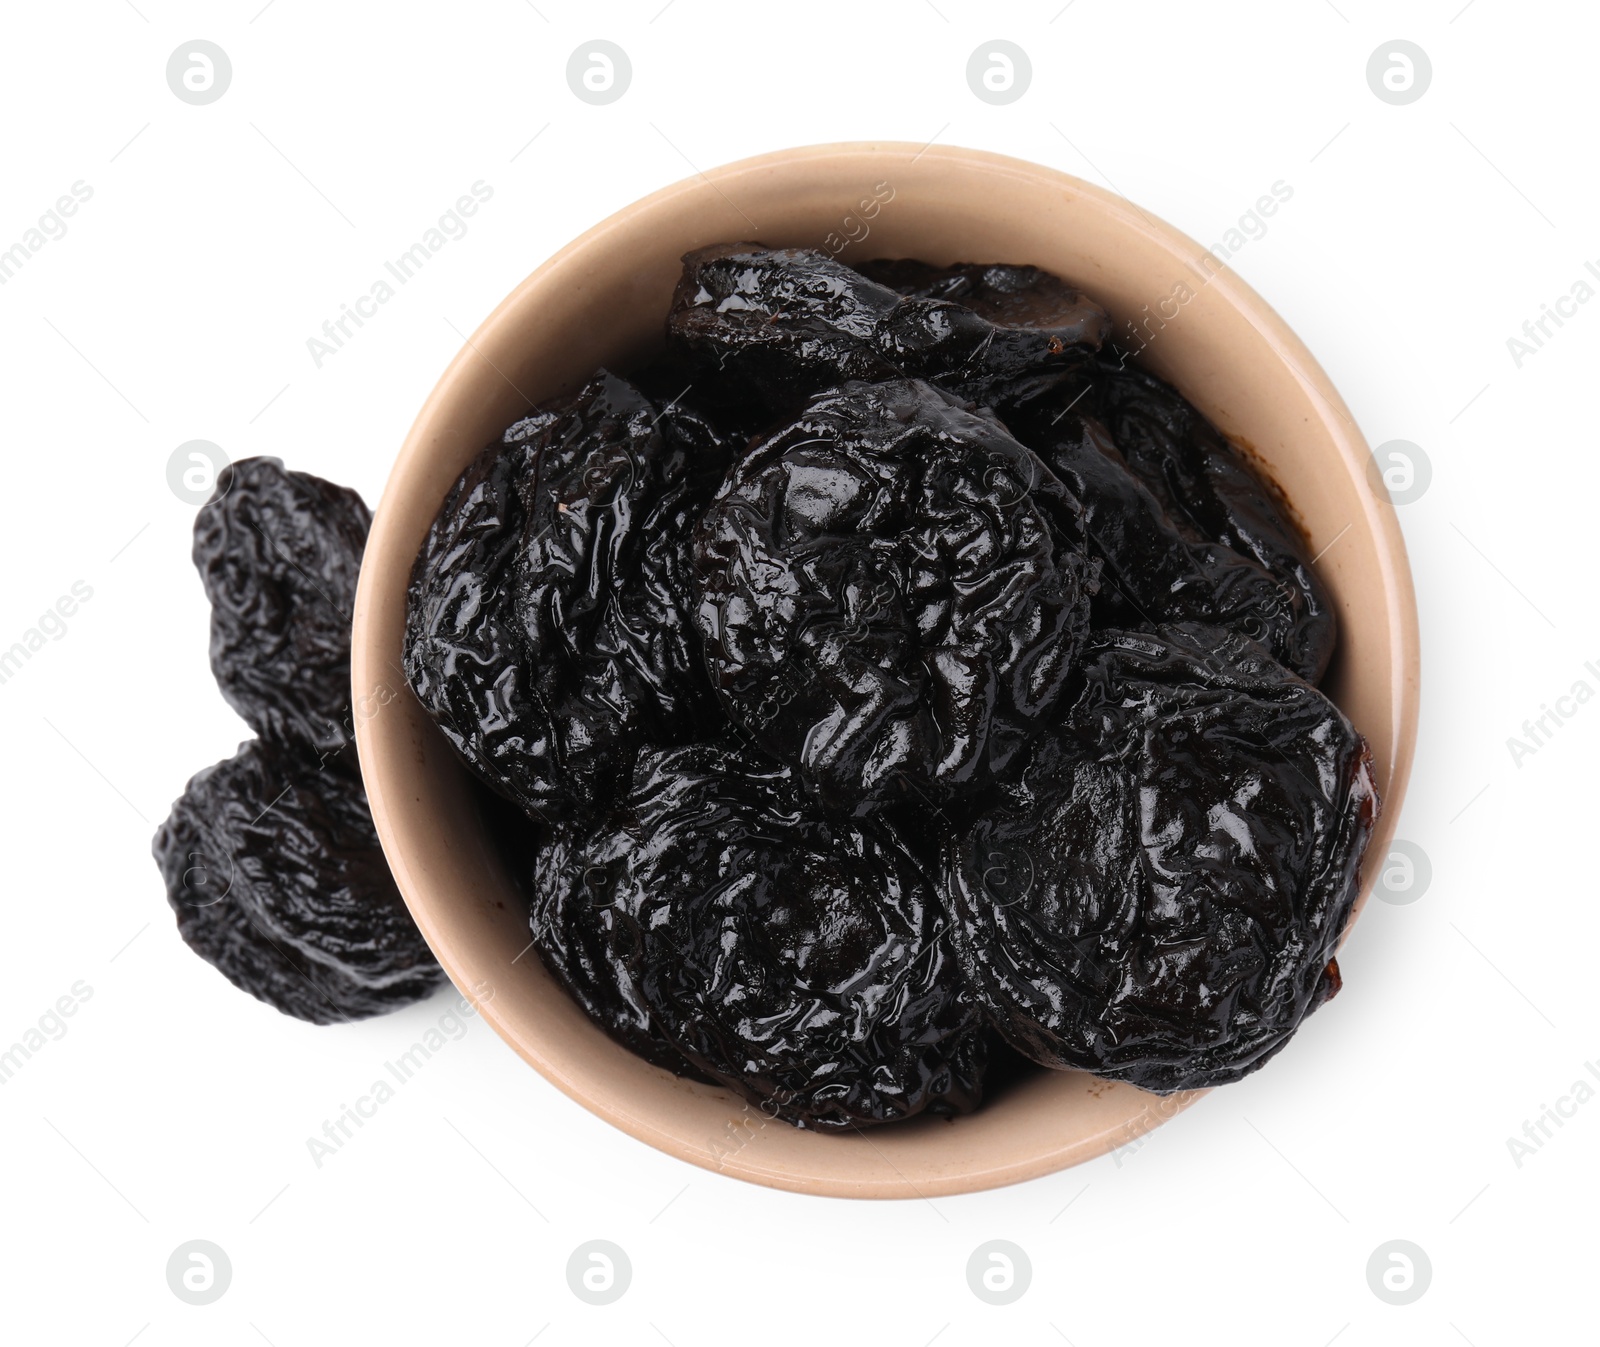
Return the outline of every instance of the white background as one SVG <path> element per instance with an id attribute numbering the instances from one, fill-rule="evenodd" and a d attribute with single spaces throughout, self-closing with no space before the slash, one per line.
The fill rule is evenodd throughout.
<path id="1" fill-rule="evenodd" d="M 93 996 L 1 1089 L 0 1322 L 14 1343 L 618 1342 L 1149 1343 L 1514 1343 L 1591 1340 L 1600 1100 L 1587 1103 L 1519 1167 L 1506 1143 L 1600 1059 L 1593 768 L 1600 702 L 1585 705 L 1538 754 L 1514 765 L 1505 741 L 1600 659 L 1593 595 L 1596 303 L 1517 368 L 1505 343 L 1600 258 L 1600 200 L 1592 173 L 1599 35 L 1592 7 L 1488 0 L 1274 0 L 1251 4 L 941 1 L 784 6 L 489 0 L 453 5 L 86 0 L 71 6 L 7 6 L 0 52 L 0 250 L 81 179 L 94 196 L 0 291 L 3 647 L 80 580 L 94 596 L 0 692 L 8 889 L 0 954 L 0 1048 L 22 1035 L 80 979 Z M 1372 902 L 1342 957 L 1346 990 L 1267 1071 L 1204 1100 L 1137 1150 L 1000 1192 L 874 1205 L 773 1193 L 686 1166 L 615 1132 L 554 1091 L 476 1021 L 320 1170 L 305 1143 L 451 1004 L 448 996 L 360 1026 L 311 1029 L 238 994 L 178 941 L 148 849 L 150 835 L 187 778 L 245 737 L 206 669 L 206 607 L 188 559 L 192 509 L 169 492 L 164 465 L 177 444 L 200 437 L 355 485 L 374 503 L 409 421 L 466 333 L 538 262 L 610 211 L 693 170 L 787 145 L 870 137 L 976 145 L 1100 181 L 1209 243 L 1282 178 L 1295 195 L 1234 261 L 1324 362 L 1372 443 L 1410 439 L 1432 460 L 1432 486 L 1401 512 L 1423 615 L 1425 684 L 1417 769 L 1399 831 L 1432 859 L 1432 886 L 1413 903 Z M 495 192 L 469 229 L 319 370 L 305 342 L 479 178 Z M 981 103 L 964 80 L 968 54 L 993 37 L 1018 42 L 1033 60 L 1033 86 L 1009 107 Z M 598 1309 L 568 1291 L 566 1258 L 591 1237 L 621 1244 L 634 1266 L 628 1294 Z M 601 36 L 626 48 L 634 81 L 612 106 L 580 103 L 563 74 L 576 45 Z M 198 36 L 226 48 L 234 82 L 211 106 L 179 102 L 163 75 L 173 48 Z M 1011 1307 L 985 1305 L 967 1288 L 967 1256 L 991 1237 L 1027 1250 L 1034 1283 Z M 1421 44 L 1434 65 L 1426 96 L 1396 108 L 1368 90 L 1368 55 L 1397 36 Z M 165 1282 L 168 1254 L 195 1237 L 227 1250 L 233 1283 L 212 1306 L 183 1304 Z M 1367 1258 L 1391 1238 L 1420 1244 L 1434 1271 L 1421 1300 L 1395 1308 L 1368 1289 Z"/>

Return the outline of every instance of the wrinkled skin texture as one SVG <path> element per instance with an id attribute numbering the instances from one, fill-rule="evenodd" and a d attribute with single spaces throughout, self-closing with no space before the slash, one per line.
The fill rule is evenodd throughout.
<path id="1" fill-rule="evenodd" d="M 1093 418 L 1054 408 L 1054 400 L 1029 405 L 1008 417 L 1008 425 L 1022 442 L 1034 450 L 1084 505 L 1088 551 L 1101 562 L 1101 584 L 1092 609 L 1095 627 L 1155 626 L 1178 621 L 1198 621 L 1240 632 L 1267 647 L 1279 660 L 1290 664 L 1302 651 L 1302 627 L 1297 618 L 1299 593 L 1291 580 L 1277 577 L 1251 557 L 1202 538 L 1170 515 L 1159 499 L 1130 470 L 1106 428 Z"/>
<path id="2" fill-rule="evenodd" d="M 813 399 L 800 417 L 740 460 L 698 527 L 694 554 L 707 663 L 729 715 L 767 750 L 798 767 L 805 783 L 826 806 L 850 814 L 909 798 L 935 805 L 989 783 L 1054 707 L 1086 630 L 1093 569 L 1082 550 L 1081 506 L 1039 461 L 990 417 L 975 415 L 927 383 L 847 384 Z"/>
<path id="3" fill-rule="evenodd" d="M 932 1112 L 968 1112 L 980 1099 L 984 1038 L 943 931 L 942 907 L 922 870 L 884 825 L 827 816 L 808 800 L 791 770 L 730 740 L 641 753 L 631 788 L 615 815 L 561 857 L 564 871 L 538 877 L 543 886 L 587 893 L 586 908 L 562 896 L 555 903 L 605 917 L 595 925 L 612 955 L 608 977 L 632 982 L 627 1004 L 616 1018 L 648 1021 L 699 1070 L 739 1092 L 770 1116 L 819 1131 L 852 1129 Z"/>
<path id="4" fill-rule="evenodd" d="M 286 471 L 279 459 L 257 457 L 230 464 L 219 473 L 215 494 L 196 514 L 192 557 L 212 606 L 210 654 L 213 672 L 226 699 L 258 734 L 283 742 L 305 743 L 327 752 L 353 741 L 350 711 L 350 627 L 357 579 L 371 515 L 357 493 L 304 473 Z"/>
<path id="5" fill-rule="evenodd" d="M 687 545 L 693 519 L 721 473 L 724 441 L 684 410 L 663 415 L 628 382 L 602 371 L 574 396 L 533 412 L 470 464 L 443 505 L 412 573 L 404 654 L 407 681 L 453 745 L 485 781 L 536 817 L 556 819 L 591 810 L 608 796 L 639 742 L 681 742 L 707 723 L 715 710 L 700 664 Z"/>
<path id="6" fill-rule="evenodd" d="M 1214 572 L 1210 583 L 1225 592 L 1220 602 L 1193 603 L 1199 589 L 1190 577 L 1181 599 L 1156 603 L 1153 587 L 1127 583 L 1135 572 L 1124 572 L 1120 591 L 1146 616 L 1107 612 L 1108 622 L 1222 621 L 1265 643 L 1286 666 L 1314 683 L 1323 678 L 1338 637 L 1330 598 L 1314 573 L 1303 537 L 1272 488 L 1247 465 L 1237 450 L 1175 390 L 1107 346 L 1096 360 L 1086 346 L 1068 342 L 1063 363 L 1035 362 L 976 390 L 979 399 L 992 405 L 1011 430 L 1061 471 L 1049 448 L 1055 424 L 1071 412 L 1104 426 L 1127 468 L 1138 477 L 1190 544 L 1216 544 L 1256 563 L 1274 582 L 1251 579 L 1215 551 L 1197 557 L 1201 571 Z M 1037 268 L 968 264 L 936 268 L 912 260 L 866 263 L 862 272 L 910 298 L 955 300 L 992 322 L 1057 332 L 1078 291 Z M 1178 556 L 1171 548 L 1157 563 L 1169 574 Z M 1250 590 L 1248 617 L 1240 613 L 1245 589 Z"/>
<path id="7" fill-rule="evenodd" d="M 619 858 L 616 847 L 628 845 L 629 834 L 557 824 L 536 842 L 526 869 L 530 899 L 530 931 L 540 959 L 585 1013 L 618 1041 L 651 1063 L 679 1074 L 695 1074 L 678 1050 L 656 1029 L 627 964 L 613 950 L 622 942 L 613 928 L 617 918 L 608 877 Z"/>
<path id="8" fill-rule="evenodd" d="M 246 743 L 234 757 L 196 774 L 155 836 L 153 849 L 184 942 L 237 986 L 286 1014 L 318 1025 L 384 1014 L 425 997 L 445 979 L 414 925 L 393 882 L 368 812 L 352 749 L 319 762 L 302 752 L 257 739 Z"/>
<path id="9" fill-rule="evenodd" d="M 995 315 L 992 319 L 949 297 L 905 296 L 822 254 L 807 249 L 769 249 L 753 244 L 725 244 L 687 254 L 668 320 L 668 341 L 711 384 L 739 391 L 773 413 L 793 412 L 810 395 L 847 380 L 878 381 L 908 376 L 934 380 L 959 396 L 983 402 L 1012 380 L 1065 366 L 1073 353 L 1098 349 L 1110 326 L 1100 307 L 1054 277 L 1049 301 L 1030 305 L 1023 284 L 1007 288 L 1009 269 L 994 268 L 993 282 L 977 279 L 966 289 Z M 1022 312 L 1049 320 L 1049 327 L 1015 321 Z"/>
<path id="10" fill-rule="evenodd" d="M 961 962 L 994 1024 L 1018 1050 L 1047 1066 L 1082 1069 L 1163 1093 L 1230 1082 L 1256 1069 L 1285 1044 L 1308 1012 L 1338 988 L 1334 951 L 1358 890 L 1360 862 L 1378 807 L 1367 746 L 1333 705 L 1242 636 L 1181 624 L 1152 633 L 1097 632 L 1085 652 L 1083 688 L 1057 733 L 1040 741 L 1021 780 L 953 845 L 950 883 Z"/>
<path id="11" fill-rule="evenodd" d="M 1257 621 L 1279 660 L 1311 683 L 1322 680 L 1337 642 L 1337 622 L 1329 595 L 1314 573 L 1305 540 L 1274 490 L 1218 431 L 1170 386 L 1134 366 L 1106 356 L 1097 362 L 1083 362 L 1037 399 L 1019 418 L 1033 422 L 1075 401 L 1077 411 L 1097 419 L 1108 429 L 1129 469 L 1141 480 L 1176 523 L 1197 540 L 1217 544 L 1255 562 L 1279 582 L 1282 596 L 1274 603 L 1258 606 Z M 1018 415 L 1006 409 L 1005 420 L 1020 422 Z"/>

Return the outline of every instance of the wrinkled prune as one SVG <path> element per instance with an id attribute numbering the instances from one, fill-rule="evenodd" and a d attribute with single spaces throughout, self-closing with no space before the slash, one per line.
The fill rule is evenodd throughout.
<path id="1" fill-rule="evenodd" d="M 925 874 L 884 825 L 827 816 L 808 799 L 792 771 L 731 740 L 640 753 L 631 789 L 609 820 L 551 855 L 534 880 L 548 895 L 534 915 L 559 909 L 572 927 L 593 920 L 584 942 L 603 941 L 610 957 L 587 991 L 603 990 L 608 1028 L 623 1020 L 635 1039 L 645 1018 L 700 1071 L 740 1092 L 770 1116 L 822 1131 L 855 1128 L 930 1112 L 965 1113 L 980 1098 L 985 1038 L 944 934 L 942 908 Z"/>
<path id="2" fill-rule="evenodd" d="M 1084 686 L 1057 733 L 1040 740 L 1020 782 L 954 844 L 949 887 L 957 913 L 955 937 L 967 975 L 996 1026 L 1018 1049 L 1045 1065 L 1087 1070 L 1163 1093 L 1233 1081 L 1258 1067 L 1285 1044 L 1306 1014 L 1338 987 L 1334 951 L 1358 889 L 1359 866 L 1377 808 L 1370 753 L 1334 705 L 1242 636 L 1185 623 L 1154 633 L 1108 632 L 1092 635 L 1084 657 Z"/>
<path id="3" fill-rule="evenodd" d="M 426 996 L 445 979 L 395 888 L 374 829 L 350 749 L 319 764 L 302 752 L 263 739 L 247 742 L 234 757 L 196 774 L 154 838 L 153 849 L 184 942 L 237 986 L 286 1014 L 321 1025 L 386 1013 Z"/>
<path id="4" fill-rule="evenodd" d="M 257 457 L 238 461 L 220 470 L 214 496 L 197 512 L 192 557 L 212 607 L 210 652 L 212 669 L 225 698 L 258 734 L 284 742 L 303 742 L 331 752 L 350 742 L 350 628 L 356 584 L 371 516 L 358 494 L 305 473 L 286 471 L 278 458 Z"/>
<path id="5" fill-rule="evenodd" d="M 619 842 L 625 846 L 629 835 L 558 823 L 536 844 L 524 877 L 530 891 L 530 930 L 541 961 L 589 1017 L 625 1046 L 654 1064 L 683 1075 L 689 1069 L 686 1060 L 656 1028 L 627 964 L 613 951 L 618 941 L 611 927 L 617 918 L 608 877 L 621 858 L 614 853 Z"/>
<path id="6" fill-rule="evenodd" d="M 911 797 L 933 803 L 982 787 L 1003 767 L 1054 706 L 1083 638 L 1095 571 L 1082 551 L 1081 506 L 1043 464 L 990 417 L 967 412 L 953 398 L 924 382 L 846 383 L 813 399 L 797 420 L 757 446 L 737 464 L 699 525 L 694 554 L 707 663 L 731 717 L 776 756 L 794 764 L 825 805 L 848 813 Z"/>
<path id="7" fill-rule="evenodd" d="M 1059 410 L 1050 402 L 1030 404 L 1008 418 L 1008 427 L 1036 452 L 1083 504 L 1089 550 L 1101 563 L 1101 584 L 1092 609 L 1097 627 L 1134 627 L 1190 620 L 1229 628 L 1256 639 L 1286 664 L 1300 649 L 1296 609 L 1298 594 L 1291 582 L 1273 575 L 1253 558 L 1199 538 L 1176 522 L 1147 487 L 1129 470 L 1106 428 L 1092 418 Z"/>
<path id="8" fill-rule="evenodd" d="M 1086 348 L 1102 342 L 1069 343 L 1064 369 L 1038 363 L 1013 371 L 1011 383 L 993 382 L 979 390 L 1020 438 L 1052 459 L 1025 427 L 1038 431 L 1072 410 L 1102 422 L 1129 469 L 1144 482 L 1172 520 L 1199 540 L 1220 545 L 1259 564 L 1278 584 L 1274 592 L 1222 559 L 1237 599 L 1240 584 L 1252 588 L 1251 617 L 1238 628 L 1266 643 L 1289 668 L 1315 683 L 1323 676 L 1336 642 L 1336 620 L 1329 598 L 1314 573 L 1303 538 L 1272 489 L 1245 462 L 1237 450 L 1175 389 L 1108 350 L 1096 360 Z M 967 264 L 936 268 L 909 259 L 866 263 L 863 273 L 912 298 L 955 300 L 994 323 L 1056 331 L 1082 298 L 1074 288 L 1038 268 Z M 1176 604 L 1163 611 L 1144 604 L 1152 619 L 1216 620 L 1204 610 Z M 1133 586 L 1123 586 L 1123 594 L 1137 599 Z"/>
<path id="9" fill-rule="evenodd" d="M 627 381 L 602 371 L 575 395 L 529 414 L 468 466 L 442 507 L 412 573 L 404 654 L 405 672 L 414 691 L 463 758 L 490 784 L 537 816 L 557 818 L 590 808 L 607 795 L 639 742 L 681 742 L 714 711 L 689 610 L 693 602 L 686 543 L 698 507 L 725 464 L 703 461 L 722 441 L 695 437 L 684 413 L 663 433 L 660 412 Z"/>
<path id="10" fill-rule="evenodd" d="M 1288 667 L 1312 682 L 1322 679 L 1337 641 L 1337 622 L 1330 598 L 1315 574 L 1304 539 L 1270 484 L 1250 468 L 1237 449 L 1173 388 L 1136 366 L 1108 358 L 1101 360 L 1093 376 L 1095 413 L 1108 427 L 1126 461 L 1178 521 L 1187 521 L 1199 536 L 1253 559 L 1288 586 L 1284 608 L 1274 622 L 1285 633 L 1279 656 Z M 1078 396 L 1065 382 L 1055 398 Z"/>
<path id="11" fill-rule="evenodd" d="M 985 400 L 1010 380 L 1065 366 L 1074 352 L 1097 350 L 1110 325 L 1103 309 L 1054 277 L 1048 297 L 1041 283 L 1030 288 L 1020 278 L 1034 269 L 975 268 L 967 290 L 993 317 L 944 297 L 904 296 L 821 253 L 804 249 L 768 249 L 754 244 L 726 244 L 687 254 L 668 320 L 668 338 L 711 383 L 754 395 L 769 411 L 789 413 L 810 395 L 846 380 L 875 381 L 909 376 L 933 380 L 964 398 Z M 1018 314 L 1050 319 L 1049 327 L 1018 321 Z"/>

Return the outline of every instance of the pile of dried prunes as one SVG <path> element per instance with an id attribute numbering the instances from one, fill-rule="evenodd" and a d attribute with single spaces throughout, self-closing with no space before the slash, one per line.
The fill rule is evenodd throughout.
<path id="1" fill-rule="evenodd" d="M 392 1011 L 426 996 L 446 980 L 394 885 L 372 822 L 356 757 L 350 671 L 351 611 L 371 515 L 357 493 L 259 456 L 226 465 L 195 521 L 193 557 L 211 606 L 210 663 L 224 697 L 257 734 L 236 755 L 193 776 L 154 838 L 153 850 L 181 936 L 190 948 L 242 989 L 286 1014 L 317 1024 L 350 1021 Z"/>
<path id="2" fill-rule="evenodd" d="M 729 1086 L 775 1118 L 825 1131 L 977 1108 L 990 1062 L 1006 1054 L 1168 1093 L 1232 1081 L 1261 1066 L 1341 984 L 1333 954 L 1359 888 L 1359 865 L 1379 807 L 1369 749 L 1318 686 L 1336 645 L 1334 609 L 1275 489 L 1178 392 L 1117 354 L 1108 313 L 1073 285 L 1031 266 L 882 261 L 852 269 L 816 251 L 728 243 L 687 255 L 667 319 L 665 355 L 626 376 L 600 368 L 581 388 L 531 409 L 465 469 L 440 509 L 411 575 L 403 664 L 410 686 L 466 765 L 527 823 L 504 831 L 543 965 L 611 1036 L 662 1068 Z M 297 723 L 304 707 L 275 706 L 262 725 Z M 223 682 L 241 706 L 255 691 Z"/>

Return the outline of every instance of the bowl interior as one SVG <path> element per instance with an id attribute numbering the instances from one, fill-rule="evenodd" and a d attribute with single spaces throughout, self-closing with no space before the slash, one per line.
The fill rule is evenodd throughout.
<path id="1" fill-rule="evenodd" d="M 1385 855 L 1408 773 L 1416 722 L 1417 640 L 1410 576 L 1392 508 L 1367 478 L 1367 447 L 1335 390 L 1302 345 L 1256 294 L 1177 231 L 1089 184 L 1031 164 L 973 151 L 867 143 L 789 151 L 733 165 L 658 192 L 599 225 L 535 271 L 485 322 L 440 380 L 400 453 L 376 517 L 364 560 L 353 628 L 359 753 L 375 820 L 402 894 L 441 963 L 502 1037 L 563 1091 L 629 1133 L 684 1159 L 738 1177 L 799 1191 L 848 1196 L 923 1196 L 991 1187 L 1063 1168 L 1127 1142 L 1192 1102 L 1193 1096 L 1163 1098 L 1077 1073 L 1037 1072 L 970 1117 L 918 1121 L 860 1134 L 817 1136 L 771 1120 L 727 1091 L 674 1078 L 615 1045 L 574 1006 L 529 951 L 524 908 L 484 830 L 465 771 L 409 691 L 399 667 L 406 587 L 413 560 L 445 493 L 469 460 L 533 403 L 578 387 L 599 364 L 624 369 L 655 349 L 684 251 L 737 239 L 834 251 L 845 264 L 881 257 L 1032 263 L 1074 280 L 1111 311 L 1121 339 L 1255 457 L 1295 508 L 1342 620 L 1341 644 L 1325 688 L 1372 744 L 1385 805 L 1370 856 Z M 1378 867 L 1369 862 L 1363 901 Z"/>

